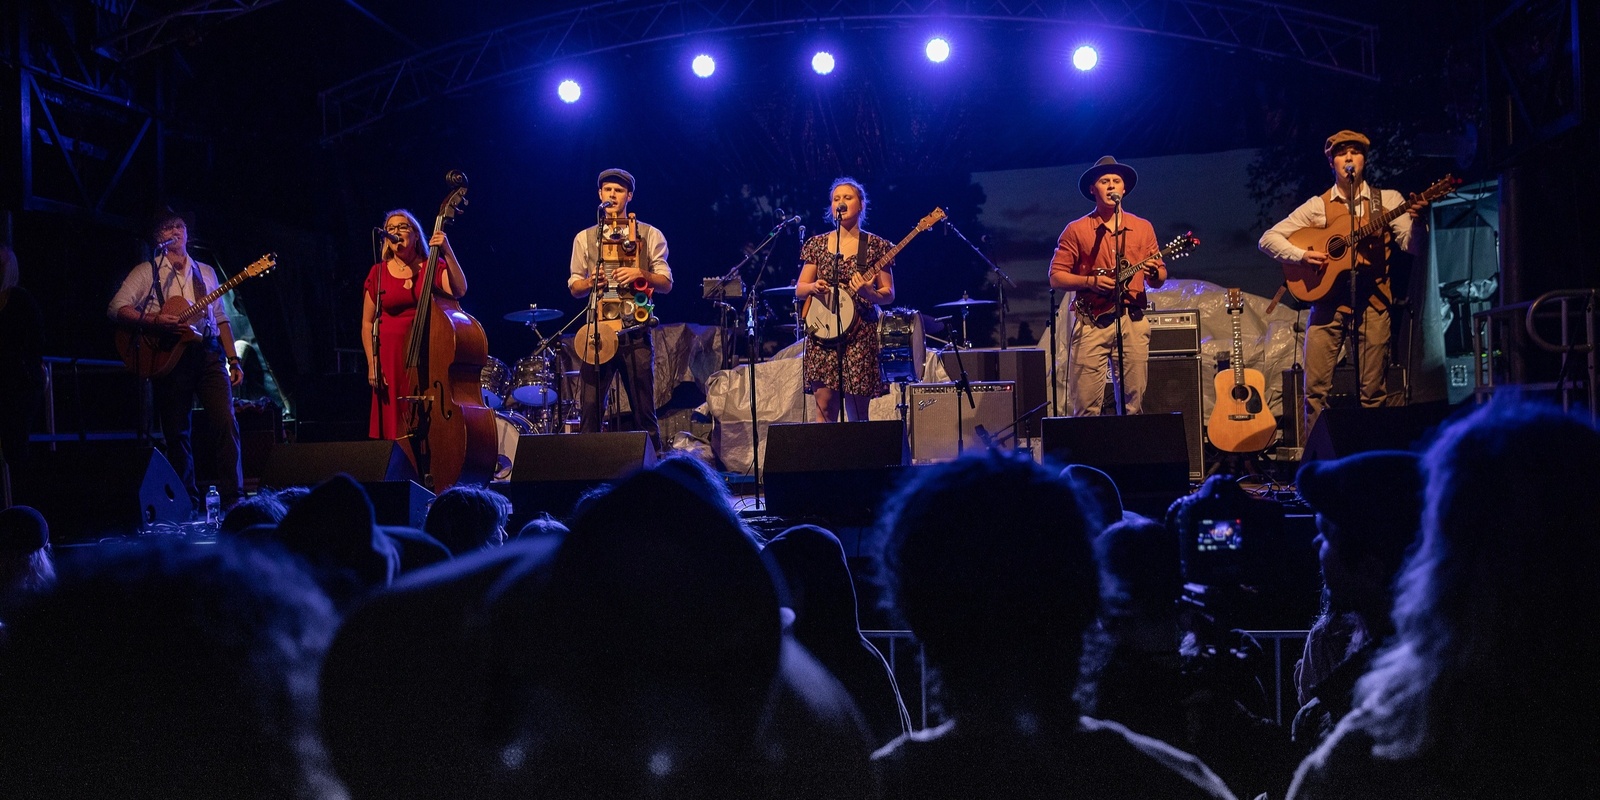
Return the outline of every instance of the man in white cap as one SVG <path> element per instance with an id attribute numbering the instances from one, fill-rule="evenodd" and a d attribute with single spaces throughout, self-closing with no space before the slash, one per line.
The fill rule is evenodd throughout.
<path id="1" fill-rule="evenodd" d="M 1358 227 L 1369 217 L 1408 203 L 1398 191 L 1376 189 L 1365 181 L 1365 164 L 1370 145 L 1367 135 L 1343 129 L 1326 139 L 1323 151 L 1336 183 L 1321 195 L 1310 198 L 1260 237 L 1258 248 L 1279 261 L 1321 269 L 1330 263 L 1329 253 L 1297 247 L 1287 237 L 1302 229 L 1327 227 L 1329 204 L 1346 205 L 1346 197 L 1355 197 L 1353 211 Z M 1386 405 L 1386 369 L 1389 359 L 1391 289 L 1389 275 L 1390 245 L 1418 256 L 1425 236 L 1414 235 L 1414 226 L 1427 202 L 1418 200 L 1379 233 L 1356 246 L 1357 276 L 1355 302 L 1364 309 L 1358 324 L 1361 406 L 1372 407 Z M 1312 304 L 1304 345 L 1304 433 L 1308 433 L 1325 406 L 1341 348 L 1345 346 L 1352 313 L 1351 272 L 1338 275 L 1329 291 Z"/>
<path id="2" fill-rule="evenodd" d="M 1052 288 L 1076 292 L 1074 321 L 1069 347 L 1068 392 L 1074 417 L 1100 415 L 1108 372 L 1117 353 L 1119 330 L 1125 367 L 1122 371 L 1124 409 L 1129 414 L 1141 414 L 1147 375 L 1150 329 L 1143 312 L 1147 306 L 1146 287 L 1160 287 L 1168 277 L 1165 265 L 1159 258 L 1152 259 L 1133 275 L 1117 298 L 1118 255 L 1135 264 L 1158 252 L 1159 247 L 1152 223 L 1122 209 L 1122 198 L 1137 185 L 1137 172 L 1106 155 L 1079 178 L 1079 191 L 1096 205 L 1090 213 L 1068 224 L 1060 236 L 1048 273 Z"/>
<path id="3" fill-rule="evenodd" d="M 609 274 L 609 286 L 630 299 L 646 290 L 634 288 L 642 283 L 651 295 L 669 293 L 674 281 L 668 261 L 668 244 L 660 230 L 635 220 L 631 225 L 626 209 L 634 194 L 635 178 L 625 170 L 614 168 L 601 172 L 596 180 L 604 218 L 602 224 L 584 229 L 574 237 L 568 286 L 573 298 L 584 298 Z M 600 431 L 599 399 L 620 370 L 636 429 L 648 433 L 658 453 L 662 446 L 657 422 L 653 373 L 654 356 L 650 330 L 656 322 L 652 312 L 646 311 L 647 320 L 637 320 L 625 313 L 615 356 L 596 366 L 585 362 L 580 365 L 582 432 Z M 621 260 L 608 261 L 608 254 L 622 254 Z M 602 237 L 615 246 L 600 247 Z"/>

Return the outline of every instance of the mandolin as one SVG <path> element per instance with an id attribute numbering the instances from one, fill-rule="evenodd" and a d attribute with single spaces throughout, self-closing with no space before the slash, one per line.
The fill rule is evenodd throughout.
<path id="1" fill-rule="evenodd" d="M 1143 275 L 1146 267 L 1157 260 L 1176 260 L 1189 254 L 1201 242 L 1191 231 L 1176 237 L 1155 252 L 1137 262 L 1130 263 L 1124 262 L 1116 273 L 1116 287 L 1110 291 L 1085 290 L 1077 292 L 1075 303 L 1077 312 L 1086 318 L 1096 320 L 1116 312 L 1116 296 L 1118 292 L 1123 293 L 1123 307 L 1143 307 L 1145 294 Z M 1097 269 L 1094 274 L 1111 274 L 1109 270 Z"/>
<path id="2" fill-rule="evenodd" d="M 1244 304 L 1241 289 L 1227 289 L 1226 305 L 1232 328 L 1231 370 L 1217 372 L 1214 381 L 1216 400 L 1207 424 L 1207 437 L 1218 450 L 1230 453 L 1254 453 L 1265 449 L 1272 440 L 1278 423 L 1265 402 L 1265 378 L 1259 370 L 1244 368 L 1241 327 L 1241 320 Z"/>

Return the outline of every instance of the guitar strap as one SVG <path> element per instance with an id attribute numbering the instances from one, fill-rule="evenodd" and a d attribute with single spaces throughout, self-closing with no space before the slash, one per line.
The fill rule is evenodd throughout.
<path id="1" fill-rule="evenodd" d="M 858 250 L 856 255 L 857 269 L 858 272 L 865 273 L 870 266 L 868 259 L 868 234 L 863 230 L 858 229 Z"/>

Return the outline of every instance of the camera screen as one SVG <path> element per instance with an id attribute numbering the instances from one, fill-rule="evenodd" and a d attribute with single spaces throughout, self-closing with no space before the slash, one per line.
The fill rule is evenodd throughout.
<path id="1" fill-rule="evenodd" d="M 1242 520 L 1236 519 L 1202 519 L 1199 524 L 1197 550 L 1203 552 L 1238 551 L 1242 543 Z"/>

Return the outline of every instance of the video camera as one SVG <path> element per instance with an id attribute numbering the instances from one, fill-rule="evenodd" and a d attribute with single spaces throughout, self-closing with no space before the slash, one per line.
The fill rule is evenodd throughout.
<path id="1" fill-rule="evenodd" d="M 1167 524 L 1179 537 L 1182 574 L 1185 583 L 1206 586 L 1260 586 L 1272 584 L 1282 577 L 1271 566 L 1280 562 L 1285 511 L 1280 503 L 1251 496 L 1229 477 L 1218 475 L 1208 479 L 1197 493 L 1179 499 L 1168 509 Z"/>

